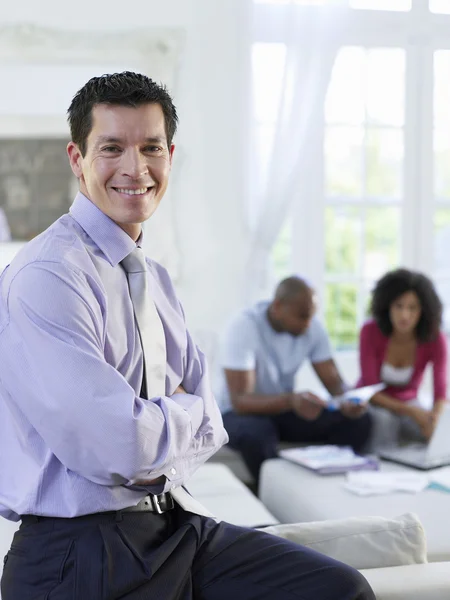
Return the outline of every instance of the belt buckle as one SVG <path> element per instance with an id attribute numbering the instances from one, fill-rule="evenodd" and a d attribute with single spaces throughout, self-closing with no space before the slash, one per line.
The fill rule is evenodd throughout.
<path id="1" fill-rule="evenodd" d="M 150 497 L 152 506 L 154 510 L 157 514 L 162 514 L 168 510 L 173 509 L 175 505 L 173 499 L 171 495 L 166 493 L 167 494 L 151 495 Z M 162 498 L 165 498 L 166 500 L 167 507 L 163 509 L 160 502 Z"/>
<path id="2" fill-rule="evenodd" d="M 161 514 L 164 512 L 161 507 L 160 504 L 160 500 L 158 495 L 151 494 L 150 497 L 151 503 L 154 510 L 157 514 Z"/>

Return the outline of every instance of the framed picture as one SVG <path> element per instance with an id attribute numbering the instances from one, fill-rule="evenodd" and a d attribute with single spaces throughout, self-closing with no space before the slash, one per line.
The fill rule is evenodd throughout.
<path id="1" fill-rule="evenodd" d="M 0 76 L 6 91 L 0 98 L 0 272 L 24 244 L 44 230 L 68 210 L 78 190 L 78 183 L 72 174 L 66 152 L 68 133 L 66 111 L 74 92 L 91 77 L 103 73 L 128 70 L 143 72 L 156 81 L 165 83 L 172 92 L 177 78 L 178 64 L 186 33 L 179 28 L 142 28 L 134 30 L 106 32 L 59 30 L 27 24 L 0 25 Z M 180 261 L 173 200 L 169 192 L 157 214 L 146 227 L 144 242 L 146 252 L 167 268 L 175 281 L 179 275 Z M 34 91 L 31 101 L 29 93 L 30 86 Z"/>
<path id="2" fill-rule="evenodd" d="M 51 139 L 10 139 L 0 138 L 0 241 L 27 241 L 36 236 L 67 211 L 73 199 L 77 184 L 70 168 L 66 153 L 67 140 L 59 138 Z"/>

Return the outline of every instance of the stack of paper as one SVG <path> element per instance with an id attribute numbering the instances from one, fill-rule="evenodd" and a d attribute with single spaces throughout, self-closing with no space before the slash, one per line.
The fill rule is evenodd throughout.
<path id="1" fill-rule="evenodd" d="M 429 475 L 430 487 L 436 489 L 447 492 L 450 492 L 450 467 L 448 466 L 431 471 Z"/>
<path id="2" fill-rule="evenodd" d="M 322 474 L 341 473 L 351 470 L 368 469 L 378 469 L 378 460 L 373 457 L 365 457 L 356 455 L 350 447 L 343 447 L 331 445 L 324 446 L 312 446 L 297 448 L 293 448 L 280 451 L 280 456 Z"/>
<path id="3" fill-rule="evenodd" d="M 351 492 L 360 496 L 388 494 L 398 492 L 416 493 L 421 491 L 426 488 L 429 482 L 429 478 L 427 474 L 417 473 L 406 471 L 404 472 L 401 471 L 397 472 L 370 472 L 348 473 L 346 482 L 343 486 Z"/>
<path id="4" fill-rule="evenodd" d="M 382 383 L 376 384 L 348 390 L 344 394 L 337 396 L 330 396 L 327 400 L 327 406 L 328 410 L 338 410 L 343 403 L 351 403 L 359 405 L 366 405 L 375 394 L 385 389 L 386 385 Z"/>

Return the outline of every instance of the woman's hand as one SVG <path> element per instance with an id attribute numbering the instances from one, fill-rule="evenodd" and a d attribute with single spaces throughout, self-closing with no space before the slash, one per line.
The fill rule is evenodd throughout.
<path id="1" fill-rule="evenodd" d="M 435 427 L 436 423 L 436 415 L 431 411 L 415 406 L 410 406 L 405 414 L 411 418 L 417 423 L 420 428 L 422 434 L 427 441 L 430 439 Z"/>
<path id="2" fill-rule="evenodd" d="M 367 403 L 360 404 L 353 402 L 348 401 L 341 404 L 339 409 L 344 416 L 348 418 L 357 419 L 367 412 Z"/>

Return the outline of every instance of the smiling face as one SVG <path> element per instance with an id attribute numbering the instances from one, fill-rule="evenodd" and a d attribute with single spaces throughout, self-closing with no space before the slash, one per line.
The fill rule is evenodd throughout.
<path id="1" fill-rule="evenodd" d="M 117 105 L 99 104 L 94 107 L 92 113 L 92 128 L 87 139 L 87 149 L 84 157 L 74 142 L 69 143 L 67 149 L 72 170 L 80 183 L 80 191 L 135 240 L 139 237 L 142 223 L 152 215 L 158 206 L 167 188 L 171 166 L 174 146 L 168 147 L 163 110 L 158 103 L 140 105 L 136 108 Z"/>

